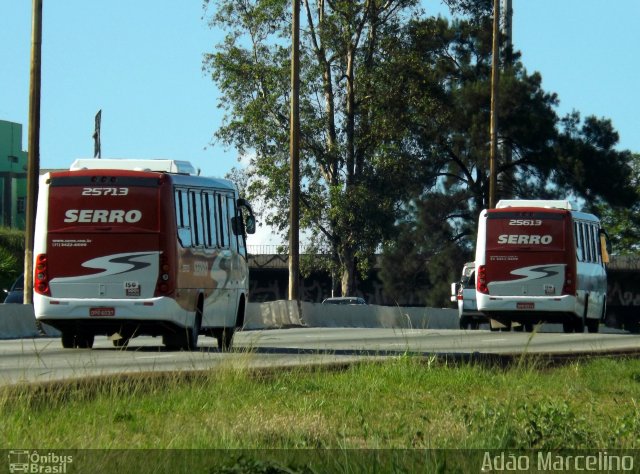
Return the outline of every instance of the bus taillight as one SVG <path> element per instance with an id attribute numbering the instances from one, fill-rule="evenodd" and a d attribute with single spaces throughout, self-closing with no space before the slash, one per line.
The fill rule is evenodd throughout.
<path id="1" fill-rule="evenodd" d="M 486 268 L 483 264 L 478 268 L 477 277 L 477 291 L 485 294 L 489 294 L 487 283 Z"/>
<path id="2" fill-rule="evenodd" d="M 573 271 L 569 267 L 565 267 L 565 277 L 562 292 L 563 295 L 574 295 L 575 297 L 576 291 L 576 284 L 575 277 Z"/>
<path id="3" fill-rule="evenodd" d="M 48 260 L 46 254 L 38 254 L 36 258 L 35 269 L 34 291 L 35 291 L 39 294 L 46 296 L 51 296 L 49 284 L 48 269 Z"/>
<path id="4" fill-rule="evenodd" d="M 165 256 L 163 254 L 160 258 L 160 270 L 156 287 L 156 296 L 165 296 L 171 294 L 173 290 L 173 283 L 171 277 L 171 268 Z"/>

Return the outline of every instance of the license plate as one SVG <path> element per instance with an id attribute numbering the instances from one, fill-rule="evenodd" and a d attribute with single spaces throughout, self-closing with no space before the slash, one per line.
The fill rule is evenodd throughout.
<path id="1" fill-rule="evenodd" d="M 115 308 L 111 307 L 97 307 L 95 308 L 90 308 L 89 315 L 91 317 L 103 317 L 114 316 L 115 314 Z"/>
<path id="2" fill-rule="evenodd" d="M 535 304 L 532 302 L 519 302 L 518 304 L 517 302 L 516 308 L 520 310 L 531 310 L 535 309 Z"/>

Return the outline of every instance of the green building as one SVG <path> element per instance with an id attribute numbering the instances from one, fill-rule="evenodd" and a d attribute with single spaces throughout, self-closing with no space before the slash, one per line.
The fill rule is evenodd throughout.
<path id="1" fill-rule="evenodd" d="M 22 150 L 22 124 L 0 120 L 0 226 L 25 230 L 27 184 L 27 152 Z"/>

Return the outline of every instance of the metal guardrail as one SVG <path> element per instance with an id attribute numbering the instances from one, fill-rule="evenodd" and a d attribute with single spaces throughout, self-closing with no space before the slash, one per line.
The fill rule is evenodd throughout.
<path id="1" fill-rule="evenodd" d="M 288 255 L 288 245 L 248 245 L 247 248 L 249 255 Z"/>

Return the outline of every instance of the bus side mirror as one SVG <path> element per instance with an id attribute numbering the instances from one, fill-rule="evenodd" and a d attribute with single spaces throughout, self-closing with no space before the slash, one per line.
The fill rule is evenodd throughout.
<path id="1" fill-rule="evenodd" d="M 244 224 L 244 231 L 248 234 L 254 234 L 256 230 L 256 220 L 249 202 L 241 198 L 237 200 L 237 207 L 247 209 L 248 215 L 245 219 Z"/>
<path id="2" fill-rule="evenodd" d="M 245 226 L 247 234 L 254 234 L 256 230 L 256 221 L 254 216 L 252 215 L 251 215 L 246 218 L 246 221 Z"/>
<path id="3" fill-rule="evenodd" d="M 243 224 L 242 217 L 238 216 L 232 218 L 231 221 L 232 230 L 235 235 L 241 235 L 246 232 L 248 234 L 254 234 L 256 229 L 256 222 L 254 216 L 248 216 Z"/>

